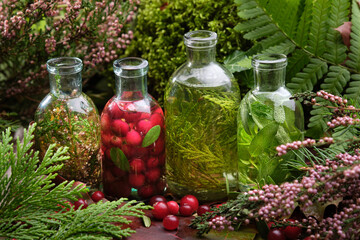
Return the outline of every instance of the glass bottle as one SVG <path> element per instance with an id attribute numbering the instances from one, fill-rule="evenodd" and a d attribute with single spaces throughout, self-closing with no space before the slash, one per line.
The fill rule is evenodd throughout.
<path id="1" fill-rule="evenodd" d="M 164 119 L 163 112 L 161 108 L 154 98 L 147 93 L 147 82 L 148 62 L 144 59 L 132 57 L 128 57 L 115 61 L 113 65 L 116 78 L 116 95 L 108 101 L 101 115 L 101 128 L 103 160 L 103 184 L 105 193 L 112 198 L 129 197 L 141 199 L 146 199 L 154 195 L 163 193 L 165 187 L 164 174 L 165 167 L 164 134 Z"/>
<path id="2" fill-rule="evenodd" d="M 287 177 L 282 167 L 286 162 L 295 158 L 290 154 L 286 156 L 278 157 L 275 148 L 279 145 L 294 141 L 303 139 L 304 121 L 303 111 L 300 103 L 290 99 L 291 94 L 285 86 L 285 82 L 287 59 L 285 55 L 281 54 L 263 54 L 254 56 L 252 60 L 255 82 L 255 87 L 247 93 L 241 102 L 238 114 L 238 131 L 239 177 L 240 183 L 248 187 L 259 187 L 266 183 L 278 183 L 283 181 Z"/>
<path id="3" fill-rule="evenodd" d="M 165 93 L 166 149 L 166 159 L 167 181 L 170 191 L 175 194 L 181 196 L 191 194 L 195 196 L 201 201 L 212 201 L 226 198 L 229 192 L 237 189 L 237 178 L 236 121 L 237 109 L 240 99 L 239 86 L 231 73 L 215 60 L 217 37 L 217 33 L 209 31 L 200 30 L 186 33 L 184 37 L 187 53 L 187 61 L 173 73 Z"/>
<path id="4" fill-rule="evenodd" d="M 40 103 L 35 114 L 35 121 L 37 124 L 35 134 L 35 142 L 40 152 L 41 157 L 43 158 L 49 145 L 55 143 L 57 147 L 68 147 L 69 159 L 63 162 L 64 166 L 58 171 L 59 175 L 68 180 L 75 180 L 83 182 L 95 188 L 99 186 L 101 177 L 101 164 L 98 155 L 100 148 L 100 118 L 96 107 L 90 98 L 82 92 L 82 80 L 81 73 L 83 65 L 80 59 L 73 57 L 61 57 L 51 59 L 47 61 L 47 69 L 49 73 L 50 85 L 50 92 Z"/>

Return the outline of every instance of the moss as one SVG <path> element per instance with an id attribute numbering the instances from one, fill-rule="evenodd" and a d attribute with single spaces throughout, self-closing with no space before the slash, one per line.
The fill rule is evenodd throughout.
<path id="1" fill-rule="evenodd" d="M 161 102 L 166 84 L 171 75 L 180 65 L 186 61 L 186 56 L 185 47 L 183 43 L 183 35 L 187 32 L 201 29 L 214 31 L 218 34 L 217 55 L 217 60 L 222 63 L 226 57 L 235 50 L 244 49 L 250 47 L 250 42 L 245 41 L 240 34 L 233 29 L 239 20 L 236 14 L 236 7 L 232 0 L 223 1 L 215 0 L 173 0 L 169 1 L 159 0 L 149 0 L 143 2 L 137 16 L 137 20 L 134 31 L 134 40 L 131 45 L 127 50 L 127 56 L 137 56 L 149 60 L 149 71 L 148 76 L 149 92 Z"/>

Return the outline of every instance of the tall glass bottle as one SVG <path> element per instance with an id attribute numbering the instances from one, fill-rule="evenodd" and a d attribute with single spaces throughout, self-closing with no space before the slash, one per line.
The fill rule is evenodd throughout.
<path id="1" fill-rule="evenodd" d="M 263 54 L 255 56 L 252 60 L 252 64 L 254 71 L 255 85 L 254 89 L 250 90 L 241 101 L 238 114 L 238 131 L 239 177 L 240 183 L 252 187 L 260 186 L 266 183 L 278 183 L 282 181 L 287 177 L 288 172 L 283 171 L 283 167 L 289 159 L 294 159 L 294 156 L 289 155 L 281 157 L 277 157 L 275 147 L 282 144 L 303 139 L 304 122 L 303 111 L 300 103 L 290 99 L 291 94 L 285 86 L 285 82 L 287 59 L 285 55 L 281 54 Z"/>
<path id="2" fill-rule="evenodd" d="M 237 189 L 236 132 L 236 121 L 237 107 L 240 101 L 239 87 L 231 73 L 216 61 L 215 57 L 216 51 L 217 34 L 210 31 L 200 30 L 185 34 L 184 39 L 187 51 L 187 61 L 173 73 L 165 93 L 166 149 L 166 159 L 167 181 L 170 191 L 179 196 L 190 194 L 194 195 L 201 201 L 212 201 L 226 198 L 228 192 Z"/>
<path id="3" fill-rule="evenodd" d="M 58 173 L 67 180 L 74 180 L 81 181 L 94 187 L 98 187 L 100 182 L 101 166 L 98 154 L 100 147 L 100 120 L 98 112 L 92 100 L 82 92 L 82 81 L 81 72 L 83 65 L 80 59 L 73 57 L 61 57 L 52 59 L 47 62 L 47 69 L 49 73 L 50 85 L 50 92 L 41 102 L 35 114 L 35 121 L 37 125 L 35 133 L 35 139 L 36 145 L 40 151 L 41 157 L 44 157 L 46 151 L 50 144 L 56 143 L 56 148 L 61 146 L 69 148 L 68 152 L 70 159 L 66 160 L 63 167 Z"/>
<path id="4" fill-rule="evenodd" d="M 147 92 L 147 82 L 148 62 L 140 58 L 130 57 L 114 61 L 113 65 L 116 78 L 116 95 L 108 101 L 101 115 L 101 129 L 103 161 L 103 183 L 105 194 L 112 198 L 131 197 L 141 199 L 147 199 L 153 195 L 163 193 L 165 186 L 164 176 L 163 178 L 165 168 L 164 123 L 163 111 L 157 102 Z"/>

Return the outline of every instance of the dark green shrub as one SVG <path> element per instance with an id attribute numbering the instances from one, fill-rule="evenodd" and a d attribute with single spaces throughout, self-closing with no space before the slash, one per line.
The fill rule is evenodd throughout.
<path id="1" fill-rule="evenodd" d="M 240 33 L 235 32 L 233 28 L 238 22 L 236 7 L 232 0 L 223 1 L 213 0 L 173 0 L 169 1 L 159 0 L 143 1 L 141 8 L 138 13 L 137 20 L 134 32 L 134 40 L 131 45 L 127 50 L 127 55 L 136 56 L 149 60 L 149 69 L 148 80 L 150 93 L 161 102 L 165 86 L 172 73 L 178 67 L 185 61 L 186 57 L 185 47 L 183 43 L 183 35 L 189 31 L 202 29 L 214 31 L 218 34 L 217 55 L 218 62 L 223 62 L 226 56 L 237 49 L 246 49 L 251 43 L 245 41 Z"/>

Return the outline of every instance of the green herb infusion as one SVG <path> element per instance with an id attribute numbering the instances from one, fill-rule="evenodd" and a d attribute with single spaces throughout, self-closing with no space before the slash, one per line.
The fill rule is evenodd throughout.
<path id="1" fill-rule="evenodd" d="M 169 186 L 173 193 L 180 195 L 192 194 L 196 196 L 201 200 L 210 200 L 225 198 L 230 190 L 235 190 L 238 182 L 237 175 L 236 122 L 236 116 L 238 107 L 240 100 L 240 96 L 229 90 L 229 85 L 210 87 L 194 87 L 174 82 L 166 93 L 166 128 L 167 180 Z"/>

